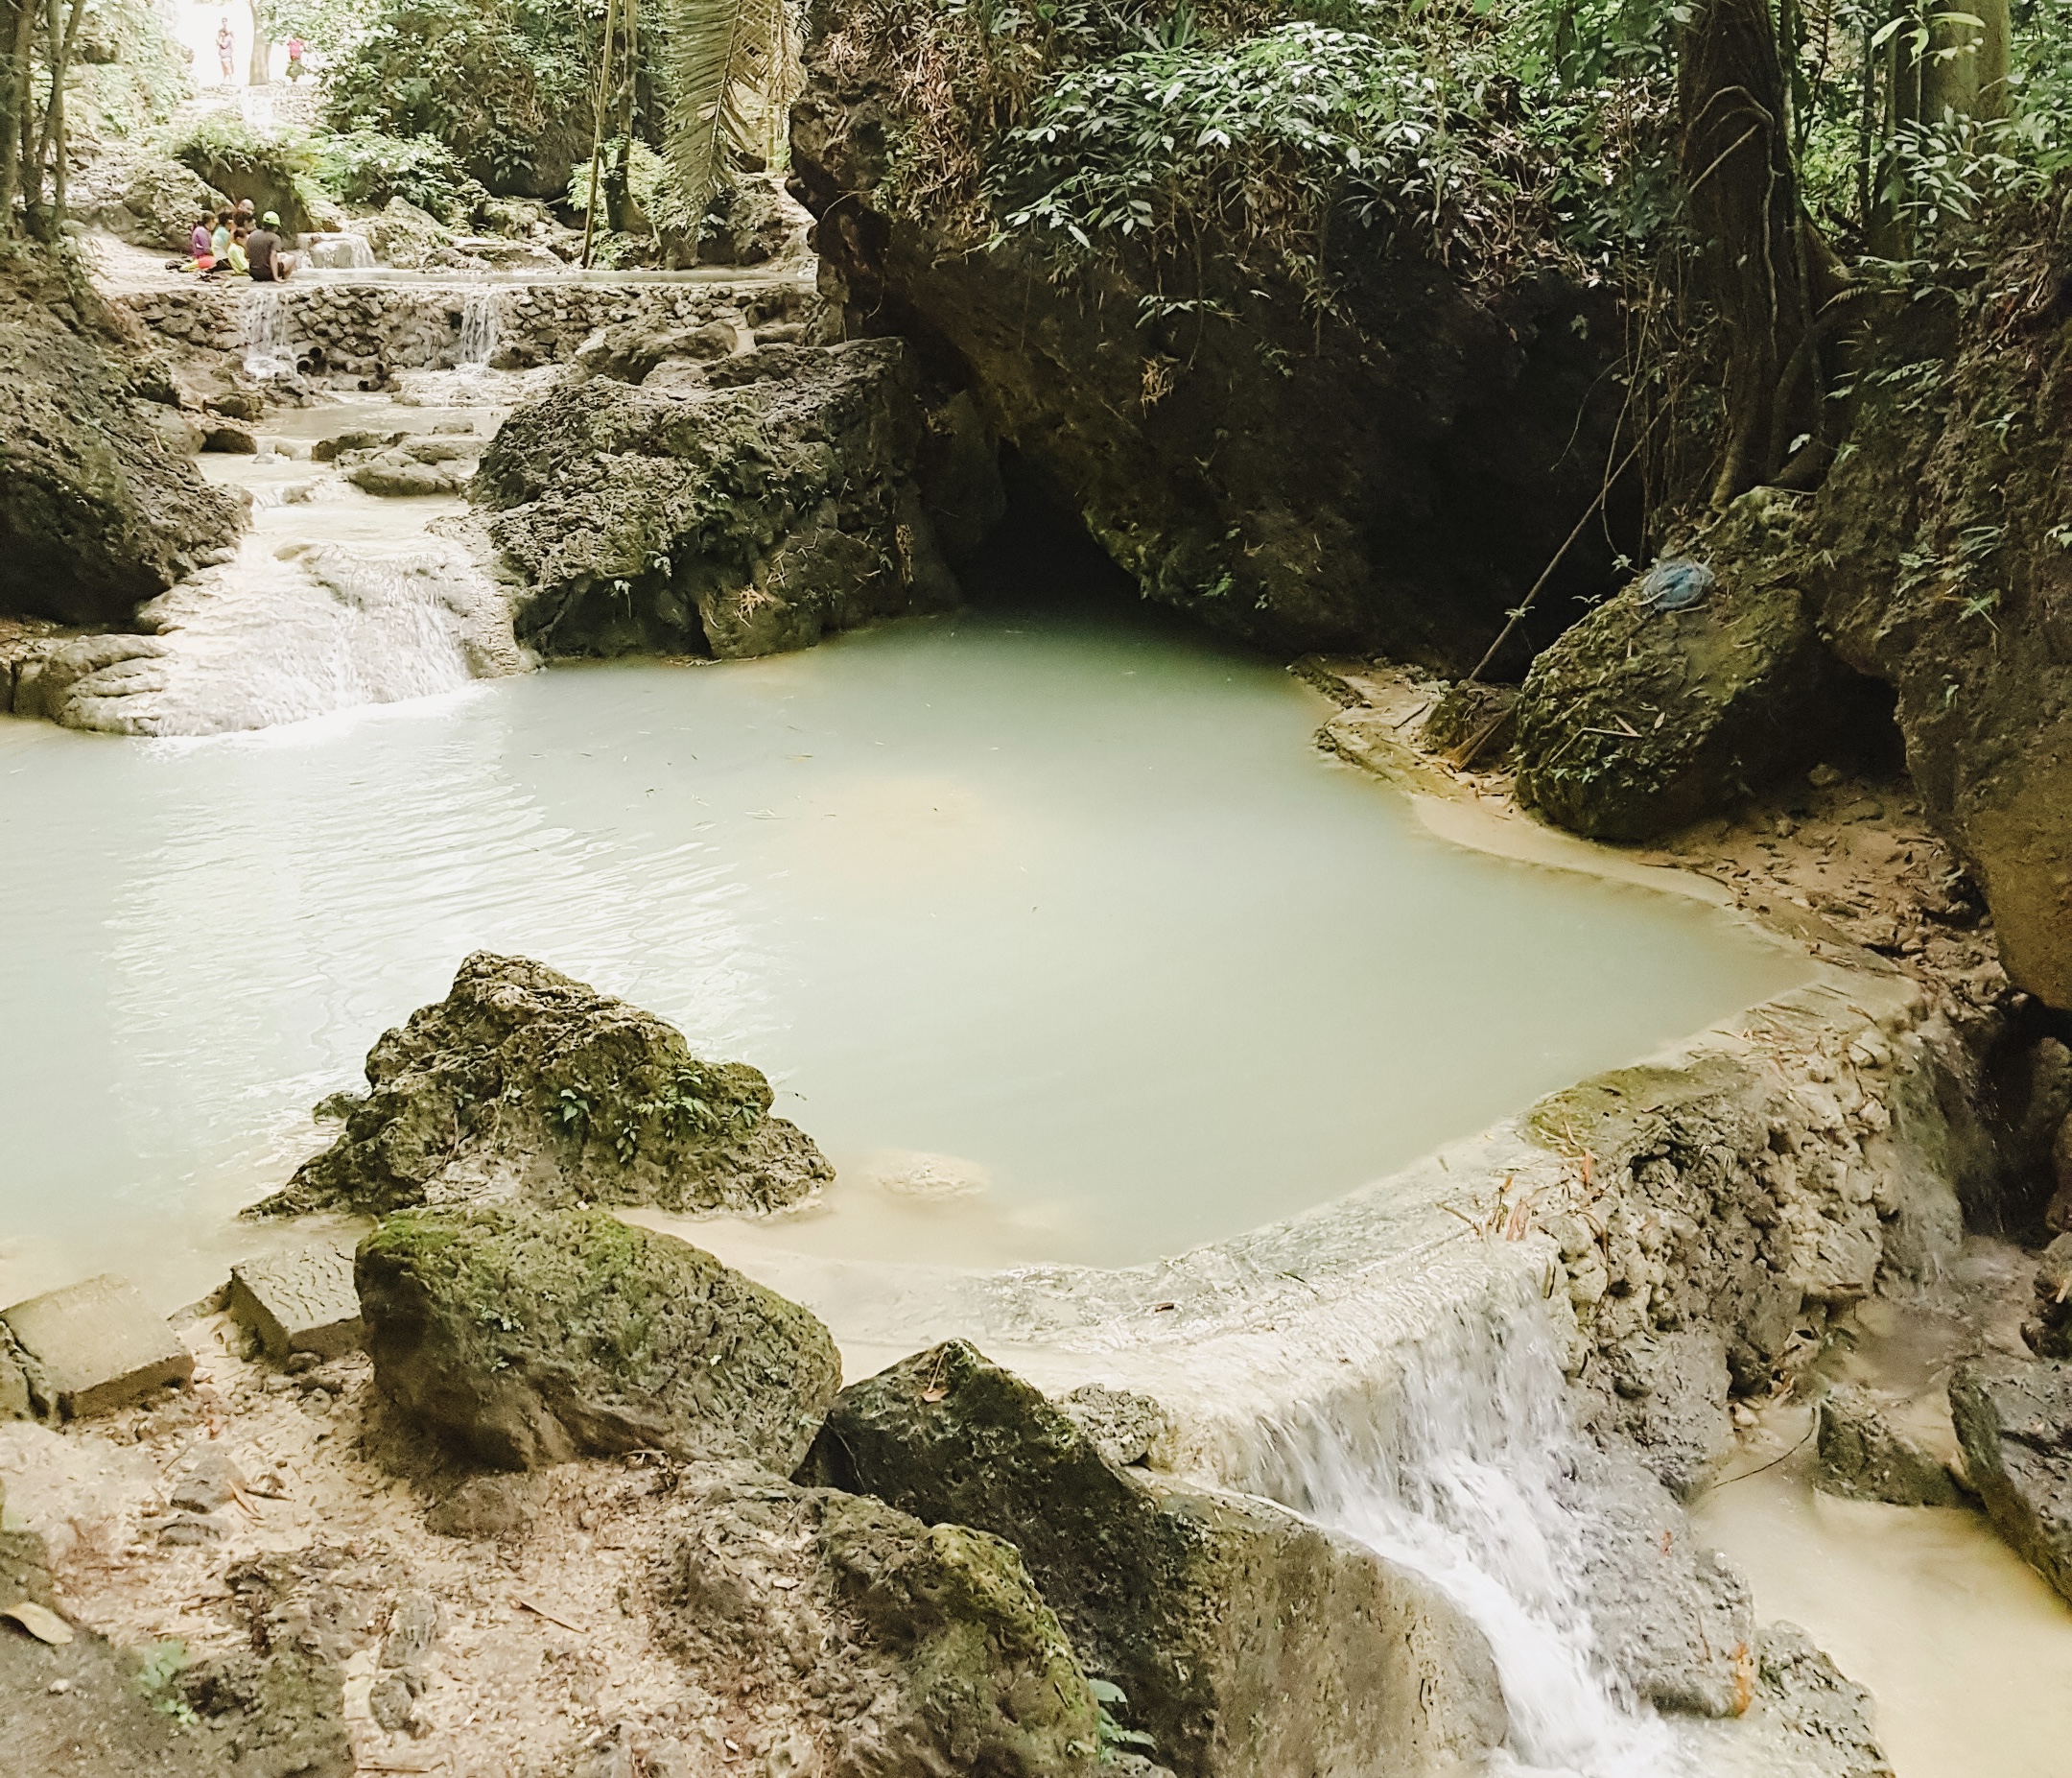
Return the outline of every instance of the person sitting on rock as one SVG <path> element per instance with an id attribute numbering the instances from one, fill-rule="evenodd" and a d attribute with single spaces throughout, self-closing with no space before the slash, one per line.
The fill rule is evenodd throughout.
<path id="1" fill-rule="evenodd" d="M 214 257 L 219 262 L 226 259 L 232 236 L 234 214 L 231 209 L 224 209 L 217 212 L 211 238 L 211 250 Z"/>
<path id="2" fill-rule="evenodd" d="M 227 258 L 229 271 L 232 276 L 249 273 L 247 245 L 250 231 L 241 224 L 234 226 Z"/>
<path id="3" fill-rule="evenodd" d="M 245 247 L 249 277 L 254 281 L 284 281 L 294 273 L 294 259 L 283 251 L 279 234 L 280 220 L 277 213 L 270 210 L 261 218 L 261 226 L 247 239 Z"/>
<path id="4" fill-rule="evenodd" d="M 254 202 L 248 198 L 237 201 L 233 212 L 233 233 L 240 229 L 250 232 L 256 228 L 256 211 Z"/>

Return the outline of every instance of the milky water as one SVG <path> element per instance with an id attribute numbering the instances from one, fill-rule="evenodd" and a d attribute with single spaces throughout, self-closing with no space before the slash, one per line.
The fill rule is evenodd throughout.
<path id="1" fill-rule="evenodd" d="M 1310 747 L 1322 701 L 1277 669 L 1123 614 L 1051 612 L 906 621 L 764 663 L 569 667 L 326 722 L 195 742 L 118 740 L 0 719 L 0 1124 L 9 1133 L 0 1296 L 113 1264 L 179 1290 L 215 1282 L 187 1253 L 238 1204 L 279 1183 L 318 1138 L 303 1108 L 352 1079 L 379 1031 L 443 992 L 459 959 L 478 946 L 532 955 L 666 1015 L 704 1052 L 755 1062 L 846 1176 L 794 1236 L 802 1246 L 899 1258 L 1142 1260 L 1312 1206 L 1595 1068 L 1627 1059 L 1799 980 L 1802 966 L 1703 905 L 1459 850 L 1424 835 L 1400 799 Z"/>

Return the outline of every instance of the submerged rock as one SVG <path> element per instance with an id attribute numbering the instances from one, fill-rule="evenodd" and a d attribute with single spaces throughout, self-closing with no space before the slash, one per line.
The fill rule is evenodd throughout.
<path id="1" fill-rule="evenodd" d="M 534 589 L 517 615 L 520 637 L 551 654 L 689 652 L 734 658 L 800 648 L 875 615 L 950 608 L 961 597 L 938 548 L 915 475 L 924 424 L 915 375 L 904 344 L 880 341 L 819 348 L 776 344 L 707 367 L 695 330 L 685 341 L 606 345 L 598 363 L 642 376 L 639 386 L 608 375 L 568 381 L 511 415 L 483 458 L 477 489 L 494 510 L 489 530 L 517 574 Z"/>
<path id="2" fill-rule="evenodd" d="M 878 1501 L 789 1484 L 735 1466 L 687 1473 L 680 1527 L 657 1553 L 655 1587 L 679 1647 L 708 1672 L 742 1674 L 742 1687 L 780 1689 L 804 1716 L 791 1734 L 807 1743 L 802 1756 L 769 1769 L 930 1778 L 1079 1778 L 1099 1768 L 1097 1707 L 1063 1630 L 1012 1544 L 963 1525 L 927 1525 Z"/>
<path id="3" fill-rule="evenodd" d="M 1784 771 L 1815 761 L 1850 707 L 1848 672 L 1824 647 L 1806 602 L 1795 588 L 1774 584 L 1714 589 L 1708 600 L 1671 610 L 1650 602 L 1643 580 L 1588 615 L 1534 661 L 1516 707 L 1519 795 L 1538 814 L 1577 833 L 1613 841 L 1640 841 L 1718 812 Z"/>
<path id="4" fill-rule="evenodd" d="M 0 608 L 80 625 L 127 625 L 135 606 L 227 551 L 246 522 L 232 492 L 208 485 L 152 420 L 144 393 L 173 397 L 137 339 L 122 332 L 114 313 L 43 253 L 31 249 L 0 267 L 0 437 L 5 439 L 4 472 L 0 472 Z"/>
<path id="5" fill-rule="evenodd" d="M 1377 1746 L 1391 1748 L 1395 1770 L 1419 1774 L 1475 1765 L 1507 1732 L 1503 1697 L 1484 1638 L 1435 1588 L 1357 1546 L 1256 1500 L 1180 1484 L 1112 1463 L 1075 1418 L 961 1341 L 917 1355 L 844 1391 L 833 1407 L 807 1473 L 838 1486 L 867 1492 L 925 1520 L 974 1526 L 1012 1539 L 1092 1671 L 1124 1693 L 1116 1714 L 1152 1738 L 1151 1756 L 1184 1777 L 1294 1778 L 1325 1769 L 1364 1769 Z"/>
<path id="6" fill-rule="evenodd" d="M 665 1209 L 766 1211 L 806 1198 L 834 1175 L 811 1139 L 787 1121 L 770 1116 L 771 1093 L 764 1075 L 743 1063 L 708 1063 L 692 1055 L 680 1032 L 652 1015 L 529 960 L 476 953 L 463 961 L 448 997 L 384 1034 L 367 1057 L 368 1094 L 325 1102 L 345 1118 L 345 1130 L 332 1147 L 302 1165 L 288 1187 L 256 1208 L 267 1215 L 337 1207 L 381 1214 L 405 1206 L 518 1197 L 552 1205 L 589 1202 L 654 1204 Z"/>
<path id="7" fill-rule="evenodd" d="M 1988 1514 L 2004 1538 L 2062 1595 L 2072 1600 L 2072 1363 L 2059 1362 L 1980 1361 L 1960 1365 L 1950 1383 L 1951 1407 L 1968 1478 Z"/>
<path id="8" fill-rule="evenodd" d="M 401 1411 L 494 1468 L 535 1468 L 585 1454 L 655 1449 L 686 1460 L 742 1458 L 787 1472 L 805 1455 L 840 1383 L 840 1363 L 828 1330 L 811 1314 L 675 1238 L 623 1224 L 600 1211 L 475 1210 L 404 1212 L 389 1218 L 360 1245 L 355 1270 L 377 1389 Z"/>
<path id="9" fill-rule="evenodd" d="M 1895 1426 L 1869 1391 L 1851 1385 L 1837 1385 L 1818 1403 L 1816 1486 L 1826 1493 L 1906 1505 L 1955 1506 L 1963 1504 L 1963 1496 L 1942 1461 Z"/>

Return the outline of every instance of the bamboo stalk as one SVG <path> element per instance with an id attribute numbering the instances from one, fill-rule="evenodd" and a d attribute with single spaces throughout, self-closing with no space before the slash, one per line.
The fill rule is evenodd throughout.
<path id="1" fill-rule="evenodd" d="M 584 232 L 580 262 L 584 270 L 590 269 L 599 194 L 602 135 L 610 91 L 610 80 L 617 25 L 619 0 L 607 0 L 603 45 L 594 116 L 594 132 Z"/>

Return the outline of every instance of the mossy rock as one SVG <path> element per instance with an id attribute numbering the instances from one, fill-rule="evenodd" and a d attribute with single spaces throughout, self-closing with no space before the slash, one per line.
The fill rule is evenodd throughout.
<path id="1" fill-rule="evenodd" d="M 793 1484 L 733 1463 L 677 1471 L 675 1523 L 658 1538 L 653 1592 L 670 1639 L 690 1669 L 731 1688 L 744 1675 L 783 1675 L 768 1707 L 790 1718 L 789 1733 L 811 1742 L 817 1757 L 808 1768 L 836 1774 L 985 1774 L 987 1778 L 1091 1778 L 1101 1762 L 1099 1711 L 1069 1638 L 1010 1542 L 966 1527 L 924 1523 L 877 1500 Z"/>
<path id="2" fill-rule="evenodd" d="M 1507 1714 L 1487 1646 L 1476 1629 L 1422 1579 L 1267 1504 L 1111 1463 L 1084 1429 L 1033 1387 L 957 1340 L 913 1357 L 841 1392 L 804 1475 L 874 1495 L 930 1523 L 971 1526 L 1012 1540 L 1092 1671 L 1125 1694 L 1115 1714 L 1152 1741 L 1152 1756 L 1183 1778 L 1283 1778 L 1328 1770 L 1364 1769 L 1382 1746 L 1405 1772 L 1472 1768 L 1505 1737 Z"/>
<path id="3" fill-rule="evenodd" d="M 655 1016 L 529 960 L 476 953 L 462 962 L 450 995 L 382 1036 L 367 1057 L 368 1094 L 327 1101 L 318 1113 L 344 1116 L 345 1130 L 331 1148 L 303 1164 L 287 1188 L 256 1208 L 267 1215 L 341 1207 L 378 1215 L 408 1206 L 516 1197 L 547 1205 L 591 1202 L 653 1205 L 671 1210 L 764 1211 L 797 1202 L 833 1177 L 833 1171 L 807 1135 L 768 1111 L 773 1099 L 765 1077 L 745 1063 L 711 1063 L 693 1056 L 681 1033 Z"/>
<path id="4" fill-rule="evenodd" d="M 875 616 L 953 608 L 962 596 L 939 551 L 915 475 L 922 449 L 923 414 L 912 358 L 900 341 L 858 341 L 824 349 L 779 343 L 710 365 L 695 337 L 603 341 L 588 362 L 625 372 L 567 381 L 514 411 L 483 456 L 476 492 L 492 510 L 488 529 L 516 576 L 530 586 L 514 612 L 520 638 L 546 654 L 687 652 L 735 658 L 798 649 Z"/>
<path id="5" fill-rule="evenodd" d="M 603 1212 L 484 1209 L 392 1215 L 361 1244 L 354 1268 L 378 1389 L 395 1407 L 485 1465 L 533 1469 L 583 1454 L 656 1449 L 685 1459 L 746 1458 L 787 1472 L 804 1456 L 840 1382 L 840 1361 L 830 1334 L 814 1316 L 684 1242 L 620 1222 Z"/>
<path id="6" fill-rule="evenodd" d="M 1536 659 L 1516 706 L 1519 794 L 1532 810 L 1565 828 L 1599 840 L 1639 842 L 1731 807 L 1780 773 L 1817 762 L 1848 709 L 1852 677 L 1824 647 L 1806 604 L 1794 587 L 1772 584 L 1717 588 L 1704 604 L 1677 612 L 1652 607 L 1636 584 L 1590 613 Z"/>

